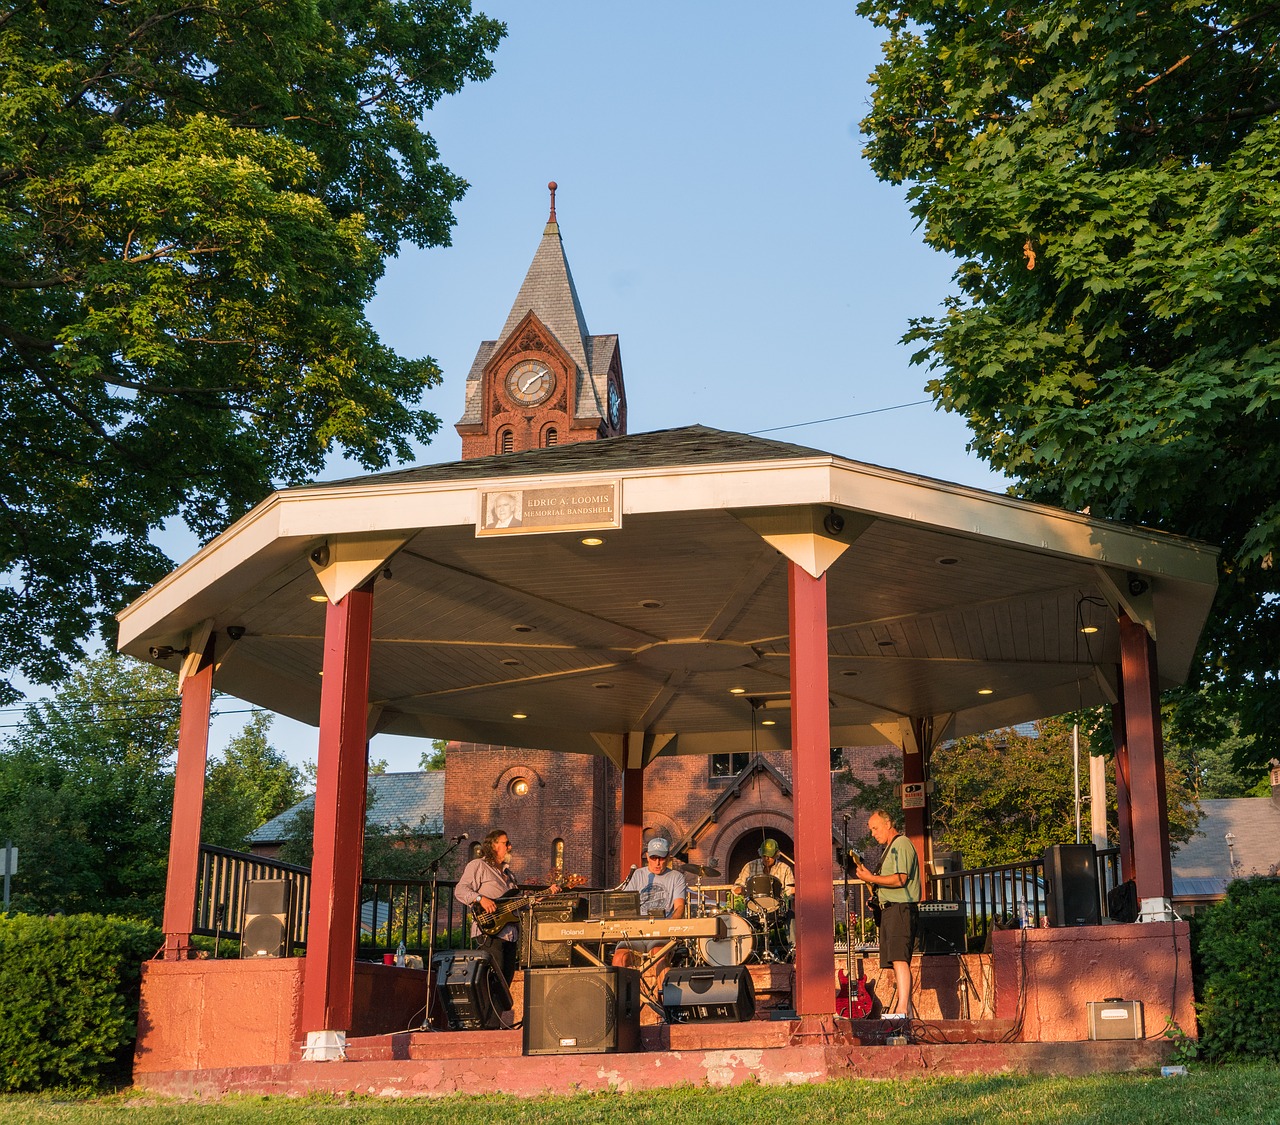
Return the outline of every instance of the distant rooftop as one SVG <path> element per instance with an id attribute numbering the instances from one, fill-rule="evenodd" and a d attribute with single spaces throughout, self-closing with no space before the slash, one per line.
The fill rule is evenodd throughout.
<path id="1" fill-rule="evenodd" d="M 391 829 L 406 827 L 427 836 L 443 836 L 444 771 L 413 771 L 370 775 L 369 781 L 370 788 L 375 798 L 368 811 L 368 823 Z M 252 844 L 277 844 L 285 839 L 291 822 L 298 812 L 314 810 L 314 795 L 310 795 L 261 826 L 247 837 Z"/>

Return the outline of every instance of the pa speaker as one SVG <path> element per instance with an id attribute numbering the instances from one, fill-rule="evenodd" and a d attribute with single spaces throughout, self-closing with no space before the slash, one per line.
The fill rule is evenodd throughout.
<path id="1" fill-rule="evenodd" d="M 502 1026 L 502 1014 L 512 1008 L 510 993 L 491 956 L 483 950 L 450 950 L 436 954 L 432 960 L 432 979 L 440 1006 L 451 1030 L 492 1030 Z"/>
<path id="2" fill-rule="evenodd" d="M 1043 861 L 1046 896 L 1046 911 L 1050 926 L 1075 926 L 1100 924 L 1100 901 L 1097 876 L 1096 848 L 1091 844 L 1054 845 L 1045 850 Z"/>
<path id="3" fill-rule="evenodd" d="M 288 878 L 278 879 L 251 879 L 246 881 L 241 916 L 241 958 L 284 957 L 290 954 L 293 911 L 293 880 Z"/>
<path id="4" fill-rule="evenodd" d="M 526 1055 L 633 1052 L 638 1049 L 640 1038 L 639 1024 L 641 1003 L 639 970 L 619 967 L 534 969 L 526 971 L 523 1030 L 523 1050 Z"/>
<path id="5" fill-rule="evenodd" d="M 557 902 L 533 904 L 531 913 L 528 909 L 521 912 L 520 957 L 519 963 L 522 968 L 568 967 L 571 962 L 571 945 L 567 942 L 541 942 L 536 937 L 538 922 L 570 922 L 575 920 L 578 900 L 562 900 Z"/>
<path id="6" fill-rule="evenodd" d="M 1108 893 L 1107 900 L 1109 917 L 1114 923 L 1135 923 L 1138 918 L 1138 901 L 1135 880 L 1127 880 L 1113 887 Z"/>
<path id="7" fill-rule="evenodd" d="M 753 981 L 746 966 L 730 967 L 701 966 L 670 970 L 666 976 L 663 991 L 663 1003 L 672 1022 L 697 1021 L 748 1021 L 754 1016 L 755 998 Z"/>

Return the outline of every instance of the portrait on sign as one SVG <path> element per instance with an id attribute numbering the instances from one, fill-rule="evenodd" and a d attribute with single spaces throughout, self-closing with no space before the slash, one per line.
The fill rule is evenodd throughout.
<path id="1" fill-rule="evenodd" d="M 505 534 L 606 529 L 620 527 L 619 485 L 615 479 L 607 482 L 521 489 L 482 490 L 479 497 L 478 536 Z"/>

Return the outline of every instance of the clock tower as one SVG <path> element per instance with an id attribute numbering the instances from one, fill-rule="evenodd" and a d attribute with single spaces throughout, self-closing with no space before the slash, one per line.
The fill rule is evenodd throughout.
<path id="1" fill-rule="evenodd" d="M 551 182 L 549 218 L 536 253 L 498 339 L 482 342 L 466 380 L 465 413 L 455 426 L 462 439 L 462 458 L 467 459 L 617 436 L 626 433 L 626 397 L 617 335 L 590 335 L 562 245 L 555 207 L 556 182 Z"/>

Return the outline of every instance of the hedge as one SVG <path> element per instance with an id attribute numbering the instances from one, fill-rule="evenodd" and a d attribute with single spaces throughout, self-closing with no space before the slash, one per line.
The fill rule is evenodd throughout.
<path id="1" fill-rule="evenodd" d="M 115 917 L 88 915 L 42 917 L 21 915 L 0 918 L 0 1092 L 54 1088 L 78 1090 L 98 1088 L 111 1081 L 127 1081 L 136 1029 L 141 963 L 152 955 L 161 942 L 161 932 L 151 923 Z"/>

